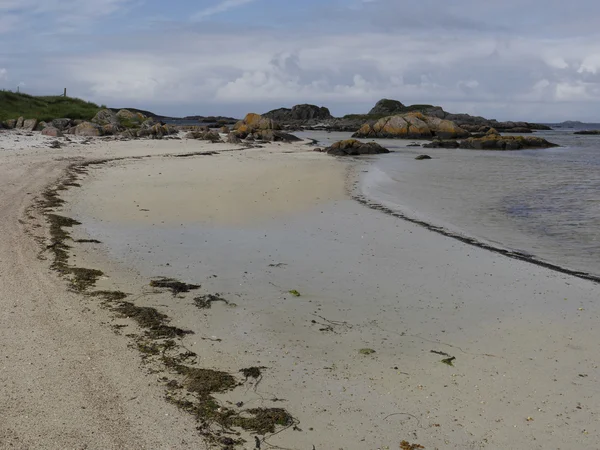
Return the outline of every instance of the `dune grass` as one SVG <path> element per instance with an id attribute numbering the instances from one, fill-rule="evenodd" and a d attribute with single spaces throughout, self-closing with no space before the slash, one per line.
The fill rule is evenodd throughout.
<path id="1" fill-rule="evenodd" d="M 101 109 L 98 105 L 80 99 L 60 96 L 33 96 L 26 94 L 0 90 L 0 121 L 11 119 L 15 119 L 22 116 L 26 119 L 37 119 L 41 121 L 48 121 L 57 118 L 65 118 L 89 120 L 93 118 L 97 112 Z"/>

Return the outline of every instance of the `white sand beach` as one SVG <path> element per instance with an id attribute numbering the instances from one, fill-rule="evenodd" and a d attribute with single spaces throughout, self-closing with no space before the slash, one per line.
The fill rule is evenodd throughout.
<path id="1" fill-rule="evenodd" d="M 243 385 L 215 397 L 227 408 L 283 407 L 296 419 L 295 427 L 259 436 L 263 448 L 313 449 L 398 449 L 403 440 L 430 449 L 600 449 L 598 343 L 600 338 L 597 284 L 470 246 L 359 204 L 350 195 L 364 162 L 336 159 L 301 144 L 267 144 L 262 148 L 241 150 L 234 145 L 182 140 L 73 142 L 61 149 L 46 149 L 46 137 L 0 133 L 0 231 L 0 297 L 5 305 L 0 335 L 4 347 L 0 369 L 3 408 L 0 423 L 0 441 L 14 448 L 165 448 L 205 448 L 192 417 L 164 400 L 167 373 L 153 373 L 127 335 L 140 332 L 134 323 L 102 308 L 99 301 L 68 291 L 66 282 L 50 269 L 47 240 L 47 223 L 31 205 L 71 162 L 94 158 L 149 157 L 116 161 L 89 167 L 76 186 L 61 194 L 66 203 L 58 212 L 82 222 L 71 231 L 74 239 L 98 239 L 101 243 L 72 243 L 70 263 L 104 271 L 95 289 L 124 291 L 138 305 L 156 308 L 171 319 L 171 325 L 195 332 L 180 339 L 185 348 L 198 355 L 196 366 L 233 373 Z M 200 290 L 176 296 L 149 287 L 150 278 L 166 276 L 201 285 Z M 208 309 L 197 309 L 193 297 L 217 293 L 230 303 L 216 302 Z M 260 381 L 244 380 L 240 368 L 264 367 Z M 211 150 L 219 154 L 176 158 L 172 155 Z M 248 449 L 255 448 L 254 433 L 244 432 Z"/>

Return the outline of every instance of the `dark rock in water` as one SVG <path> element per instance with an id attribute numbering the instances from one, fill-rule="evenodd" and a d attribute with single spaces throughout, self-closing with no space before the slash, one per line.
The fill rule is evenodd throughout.
<path id="1" fill-rule="evenodd" d="M 532 129 L 525 127 L 516 127 L 512 128 L 504 129 L 503 131 L 507 133 L 511 133 L 526 134 L 534 132 L 532 130 Z"/>
<path id="2" fill-rule="evenodd" d="M 380 99 L 368 114 L 373 115 L 393 115 L 402 113 L 406 111 L 406 107 L 400 101 L 387 99 Z"/>
<path id="3" fill-rule="evenodd" d="M 423 145 L 424 148 L 445 148 L 449 149 L 458 148 L 459 146 L 459 142 L 455 140 L 435 140 L 430 143 L 426 144 Z"/>
<path id="4" fill-rule="evenodd" d="M 438 137 L 442 139 L 446 139 L 466 137 L 470 135 L 467 131 L 459 127 L 453 122 L 435 117 L 431 116 L 427 116 L 420 113 L 411 112 L 406 114 L 397 115 L 383 118 L 374 123 L 366 123 L 352 136 L 360 138 L 393 138 L 430 139 L 433 137 Z"/>
<path id="5" fill-rule="evenodd" d="M 347 140 L 341 141 L 335 143 L 330 147 L 326 148 L 324 151 L 331 155 L 342 156 L 351 156 L 369 154 L 378 154 L 389 153 L 389 150 L 374 142 L 365 143 L 354 139 Z"/>
<path id="6" fill-rule="evenodd" d="M 415 160 L 428 160 L 433 159 L 428 155 L 422 154 L 424 155 L 420 155 L 415 158 Z"/>
<path id="7" fill-rule="evenodd" d="M 574 134 L 579 135 L 600 135 L 600 130 L 581 130 L 583 131 L 578 131 L 574 132 Z"/>
<path id="8" fill-rule="evenodd" d="M 510 136 L 502 136 L 498 134 L 491 134 L 481 138 L 470 138 L 460 142 L 460 148 L 465 149 L 488 150 L 514 150 L 538 148 L 547 148 L 558 147 L 558 145 L 552 143 L 542 138 L 536 137 Z"/>
<path id="9" fill-rule="evenodd" d="M 421 144 L 415 143 L 414 142 L 412 143 L 407 145 L 407 147 L 421 147 Z"/>

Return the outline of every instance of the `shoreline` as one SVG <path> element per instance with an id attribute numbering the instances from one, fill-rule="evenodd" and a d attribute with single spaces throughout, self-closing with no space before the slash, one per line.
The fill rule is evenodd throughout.
<path id="1" fill-rule="evenodd" d="M 203 366 L 234 373 L 251 362 L 269 367 L 259 381 L 246 378 L 244 390 L 214 394 L 229 409 L 237 402 L 265 405 L 264 392 L 274 395 L 269 403 L 277 409 L 283 395 L 294 422 L 286 415 L 278 417 L 291 428 L 262 442 L 302 449 L 318 444 L 316 448 L 395 448 L 401 440 L 417 441 L 427 448 L 462 448 L 476 446 L 528 445 L 535 449 L 558 439 L 571 442 L 571 448 L 588 448 L 597 430 L 592 418 L 581 418 L 576 426 L 585 426 L 586 434 L 556 422 L 554 435 L 547 435 L 545 425 L 553 421 L 533 405 L 556 412 L 569 405 L 557 393 L 579 398 L 586 413 L 593 399 L 581 385 L 570 385 L 571 369 L 594 358 L 584 344 L 598 336 L 590 327 L 599 316 L 593 301 L 598 289 L 584 280 L 565 278 L 520 260 L 510 264 L 500 255 L 445 240 L 448 236 L 436 237 L 420 225 L 377 214 L 354 198 L 330 203 L 324 215 L 308 212 L 300 219 L 277 221 L 264 230 L 270 235 L 283 225 L 288 229 L 281 237 L 299 235 L 298 242 L 311 246 L 305 255 L 294 243 L 283 245 L 279 258 L 291 267 L 266 268 L 266 261 L 246 267 L 244 261 L 229 261 L 231 273 L 204 272 L 202 279 L 188 279 L 203 286 L 181 298 L 148 287 L 149 278 L 141 275 L 132 283 L 134 270 L 116 276 L 106 269 L 110 278 L 100 277 L 96 290 L 111 289 L 115 283 L 133 294 L 134 305 L 167 313 L 170 322 L 162 325 L 185 331 L 201 323 L 202 333 L 183 338 L 185 352 L 196 353 Z M 229 304 L 218 301 L 210 308 L 191 314 L 188 303 L 197 293 L 209 295 L 222 291 Z M 584 347 L 574 354 L 562 349 L 559 337 L 571 333 L 573 324 L 590 339 L 575 335 L 576 346 Z M 72 259 L 78 265 L 91 255 L 100 263 L 103 257 L 94 248 L 105 244 L 86 243 Z M 566 320 L 562 297 L 575 296 L 586 312 Z M 207 247 L 205 258 L 219 260 L 218 252 L 227 252 L 212 231 L 215 244 Z M 175 350 L 143 341 L 150 359 Z M 110 319 L 123 334 L 137 329 L 131 319 Z M 589 385 L 597 377 L 592 367 L 581 368 L 581 383 Z M 459 357 L 454 367 L 436 363 L 443 358 L 432 353 Z M 176 373 L 168 380 L 158 381 L 157 386 L 175 381 L 184 387 L 187 375 L 179 379 Z M 555 346 L 537 350 L 536 341 L 542 336 Z M 295 299 L 284 292 L 289 288 L 299 288 L 302 295 Z M 355 222 L 358 229 L 335 229 L 335 225 Z M 363 347 L 372 347 L 377 351 L 370 356 L 357 353 Z M 170 372 L 179 372 L 186 361 L 175 361 Z M 527 391 L 532 375 L 537 380 L 535 393 Z M 513 397 L 532 400 L 513 404 L 502 399 Z M 73 238 L 90 238 L 77 229 Z M 551 363 L 552 354 L 561 358 L 561 364 Z M 157 367 L 149 360 L 144 370 L 153 370 Z M 358 254 L 362 259 L 362 265 L 351 264 Z M 560 383 L 545 378 L 550 372 Z M 170 357 L 185 355 L 177 350 Z M 270 279 L 281 287 L 267 285 Z M 499 298 L 497 287 L 505 289 Z M 95 302 L 88 306 L 101 310 Z M 526 356 L 536 354 L 535 362 Z M 519 434 L 508 433 L 518 427 Z M 121 270 L 122 262 L 112 267 Z"/>

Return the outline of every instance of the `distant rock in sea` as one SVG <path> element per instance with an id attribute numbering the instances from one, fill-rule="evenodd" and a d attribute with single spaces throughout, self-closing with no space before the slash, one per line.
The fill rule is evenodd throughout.
<path id="1" fill-rule="evenodd" d="M 272 119 L 278 122 L 290 122 L 299 121 L 299 122 L 328 120 L 333 118 L 328 108 L 307 104 L 293 106 L 291 109 L 285 108 L 281 108 L 267 112 L 262 116 L 264 117 Z"/>
<path id="2" fill-rule="evenodd" d="M 353 156 L 369 154 L 378 154 L 389 153 L 389 150 L 374 142 L 365 143 L 354 139 L 348 139 L 350 140 L 339 141 L 324 150 L 327 154 L 338 156 Z"/>
<path id="3" fill-rule="evenodd" d="M 383 99 L 378 101 L 374 107 L 370 110 L 369 115 L 393 115 L 400 114 L 406 112 L 406 107 L 400 101 L 387 99 Z"/>
<path id="4" fill-rule="evenodd" d="M 468 137 L 471 134 L 451 121 L 429 116 L 416 112 L 412 112 L 405 114 L 397 115 L 383 118 L 374 123 L 366 123 L 352 136 L 358 138 L 390 138 L 395 139 L 399 138 L 412 139 L 430 139 L 433 137 L 438 137 L 442 139 L 452 139 Z"/>
<path id="5" fill-rule="evenodd" d="M 581 130 L 583 131 L 578 131 L 574 132 L 574 134 L 579 135 L 600 135 L 600 130 Z"/>

